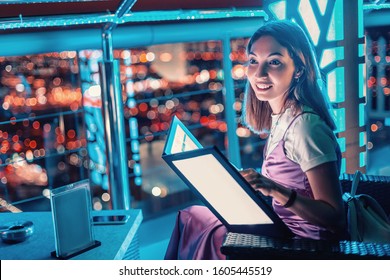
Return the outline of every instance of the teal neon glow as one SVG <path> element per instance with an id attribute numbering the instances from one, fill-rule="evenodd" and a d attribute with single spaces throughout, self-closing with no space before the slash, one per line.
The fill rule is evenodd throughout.
<path id="1" fill-rule="evenodd" d="M 283 0 L 284 1 L 280 1 L 270 4 L 269 5 L 269 9 L 277 19 L 281 20 L 286 19 L 286 2 Z"/>
<path id="2" fill-rule="evenodd" d="M 334 48 L 326 49 L 322 52 L 322 56 L 320 60 L 320 67 L 323 68 L 330 64 L 331 63 L 339 60 L 343 60 L 344 58 L 344 48 L 342 47 L 336 47 Z"/>
<path id="3" fill-rule="evenodd" d="M 365 125 L 365 103 L 361 103 L 360 105 L 359 103 L 359 125 L 360 127 Z"/>
<path id="4" fill-rule="evenodd" d="M 358 47 L 358 56 L 360 57 L 365 55 L 365 48 L 363 44 L 359 44 Z"/>
<path id="5" fill-rule="evenodd" d="M 140 177 L 136 177 L 138 178 L 135 178 L 134 182 L 137 186 L 141 186 L 142 184 L 142 178 Z"/>
<path id="6" fill-rule="evenodd" d="M 366 132 L 364 131 L 362 132 L 360 132 L 359 135 L 359 146 L 361 147 L 365 146 L 366 142 Z"/>
<path id="7" fill-rule="evenodd" d="M 135 163 L 137 164 L 134 164 L 134 173 L 137 177 L 138 176 L 142 175 L 141 170 L 141 165 L 139 163 Z"/>
<path id="8" fill-rule="evenodd" d="M 342 153 L 346 151 L 346 141 L 345 137 L 341 137 L 343 138 L 338 138 L 337 140 L 340 147 L 340 149 Z"/>
<path id="9" fill-rule="evenodd" d="M 386 9 L 390 9 L 390 4 L 366 4 L 364 5 L 363 6 L 363 10 L 377 10 Z M 358 0 L 360 1 L 362 0 Z"/>
<path id="10" fill-rule="evenodd" d="M 131 143 L 131 149 L 133 153 L 139 153 L 139 141 L 137 140 L 132 140 Z"/>
<path id="11" fill-rule="evenodd" d="M 341 159 L 341 164 L 340 173 L 343 174 L 341 173 L 346 173 L 346 159 L 344 158 Z"/>
<path id="12" fill-rule="evenodd" d="M 363 14 L 364 16 L 363 7 L 363 0 L 357 0 L 358 2 L 358 33 L 358 37 L 361 38 L 364 36 L 364 29 Z"/>
<path id="13" fill-rule="evenodd" d="M 364 167 L 366 164 L 366 152 L 361 152 L 359 155 L 359 157 L 360 161 L 359 159 L 359 165 L 360 167 Z"/>
<path id="14" fill-rule="evenodd" d="M 325 13 L 326 8 L 328 4 L 328 0 L 317 0 L 317 4 L 320 11 L 323 16 Z"/>
<path id="15" fill-rule="evenodd" d="M 127 14 L 120 18 L 119 18 L 114 15 L 103 15 L 75 16 L 69 16 L 38 18 L 23 18 L 7 21 L 0 23 L 0 30 L 8 30 L 26 28 L 56 27 L 65 26 L 71 26 L 109 23 L 120 24 L 131 22 L 146 22 L 167 21 L 188 20 L 221 19 L 241 17 L 262 17 L 266 20 L 268 20 L 268 15 L 262 10 L 210 10 L 206 11 L 198 10 L 185 11 L 181 10 L 179 11 L 166 11 L 140 12 Z"/>
<path id="16" fill-rule="evenodd" d="M 133 117 L 129 119 L 130 132 L 130 136 L 133 140 L 134 139 L 138 138 L 139 134 L 138 133 L 138 128 L 137 119 Z"/>
<path id="17" fill-rule="evenodd" d="M 342 132 L 346 130 L 345 121 L 345 116 L 346 118 L 345 112 L 345 108 L 340 108 L 336 109 L 333 109 L 335 118 L 336 118 L 337 132 Z"/>
<path id="18" fill-rule="evenodd" d="M 331 71 L 327 74 L 327 78 L 328 88 L 327 87 L 329 99 L 332 102 L 337 102 L 335 103 L 343 102 L 345 101 L 344 76 L 344 67 L 337 67 Z"/>
<path id="19" fill-rule="evenodd" d="M 303 15 L 302 18 L 304 21 L 306 27 L 315 46 L 316 44 L 317 46 L 319 38 L 320 34 L 320 29 L 317 21 L 314 14 L 311 4 L 309 0 L 301 0 L 299 6 L 299 12 Z"/>
<path id="20" fill-rule="evenodd" d="M 328 41 L 334 41 L 343 40 L 344 38 L 344 33 L 343 26 L 344 28 L 343 19 L 343 0 L 336 0 L 330 24 L 328 31 L 327 38 Z"/>

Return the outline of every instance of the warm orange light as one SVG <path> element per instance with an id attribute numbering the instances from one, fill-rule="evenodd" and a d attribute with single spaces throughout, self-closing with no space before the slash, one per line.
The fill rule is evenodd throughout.
<path id="1" fill-rule="evenodd" d="M 62 135 L 58 135 L 57 138 L 57 142 L 60 143 L 64 143 L 65 139 L 66 138 Z"/>
<path id="2" fill-rule="evenodd" d="M 148 108 L 148 105 L 146 103 L 143 103 L 139 104 L 139 110 L 142 112 L 146 112 Z"/>
<path id="3" fill-rule="evenodd" d="M 70 138 L 74 138 L 76 134 L 75 130 L 71 129 L 67 132 L 67 136 Z"/>
<path id="4" fill-rule="evenodd" d="M 30 141 L 29 146 L 33 149 L 35 149 L 37 146 L 37 142 L 35 140 L 31 140 L 33 141 Z"/>
<path id="5" fill-rule="evenodd" d="M 34 121 L 32 126 L 33 126 L 34 129 L 39 129 L 40 127 L 40 123 L 38 121 Z"/>

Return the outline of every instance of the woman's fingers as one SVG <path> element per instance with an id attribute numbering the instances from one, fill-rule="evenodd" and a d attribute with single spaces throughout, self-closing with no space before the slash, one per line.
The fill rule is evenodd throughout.
<path id="1" fill-rule="evenodd" d="M 262 180 L 261 179 L 261 175 L 253 169 L 247 169 L 240 171 L 241 175 L 246 179 L 248 183 L 252 185 L 252 187 L 259 187 Z"/>

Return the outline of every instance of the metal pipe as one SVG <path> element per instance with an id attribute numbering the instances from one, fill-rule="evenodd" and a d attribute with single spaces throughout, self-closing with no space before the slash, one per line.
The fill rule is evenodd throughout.
<path id="1" fill-rule="evenodd" d="M 121 18 L 125 13 L 129 12 L 129 11 L 135 3 L 138 0 L 123 0 L 122 4 L 121 4 L 116 12 L 116 16 L 117 18 Z"/>
<path id="2" fill-rule="evenodd" d="M 232 38 L 251 36 L 256 29 L 263 24 L 265 18 L 257 17 L 249 18 L 237 18 L 212 20 L 197 22 L 183 22 L 167 23 L 155 25 L 141 25 L 129 26 L 119 25 L 115 30 L 112 37 L 113 48 L 131 48 L 158 44 L 182 42 L 191 42 L 213 40 L 223 40 L 228 32 Z M 49 52 L 56 52 L 87 49 L 102 49 L 101 32 L 101 28 L 89 28 L 91 29 L 47 31 L 26 33 L 19 33 L 1 34 L 0 47 L 0 56 L 14 56 L 30 54 L 37 54 Z"/>
<path id="3" fill-rule="evenodd" d="M 127 157 L 124 120 L 121 86 L 118 73 L 120 73 L 118 60 L 114 60 L 113 55 L 111 26 L 110 28 L 105 28 L 102 33 L 103 55 L 104 60 L 100 65 L 100 69 L 102 100 L 102 108 L 105 133 L 105 140 L 107 160 L 107 170 L 111 195 L 111 201 L 112 209 L 130 209 L 130 197 L 128 176 L 127 163 Z"/>

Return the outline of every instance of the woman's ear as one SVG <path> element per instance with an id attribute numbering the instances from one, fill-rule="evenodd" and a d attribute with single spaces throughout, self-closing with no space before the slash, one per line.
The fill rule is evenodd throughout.
<path id="1" fill-rule="evenodd" d="M 304 68 L 302 67 L 300 67 L 296 69 L 295 72 L 294 78 L 297 79 L 299 79 L 302 75 L 304 71 Z"/>

